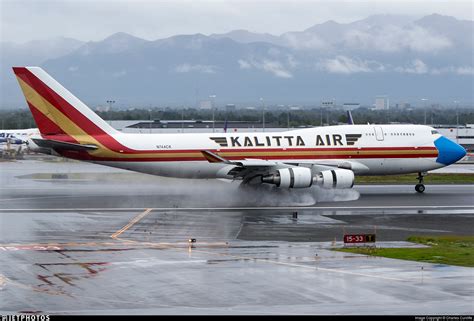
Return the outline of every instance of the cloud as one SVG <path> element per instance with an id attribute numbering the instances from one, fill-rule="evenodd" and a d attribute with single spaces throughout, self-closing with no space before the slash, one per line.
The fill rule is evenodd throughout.
<path id="1" fill-rule="evenodd" d="M 474 75 L 474 67 L 470 66 L 464 66 L 462 67 L 458 67 L 455 72 L 460 75 Z"/>
<path id="2" fill-rule="evenodd" d="M 329 44 L 322 39 L 316 35 L 312 33 L 304 33 L 300 34 L 300 33 L 295 34 L 291 33 L 287 33 L 282 35 L 283 40 L 286 44 L 288 46 L 294 49 L 303 50 L 313 50 L 328 49 Z"/>
<path id="3" fill-rule="evenodd" d="M 119 70 L 121 71 L 117 71 L 112 73 L 112 77 L 118 78 L 123 77 L 127 75 L 127 71 L 123 70 Z"/>
<path id="4" fill-rule="evenodd" d="M 287 55 L 287 61 L 288 65 L 292 68 L 294 68 L 299 64 L 298 60 L 297 62 L 293 55 Z"/>
<path id="5" fill-rule="evenodd" d="M 433 34 L 429 31 L 418 26 L 401 27 L 390 25 L 376 30 L 370 29 L 369 31 L 361 30 L 351 30 L 346 33 L 343 38 L 343 42 L 347 47 L 355 49 L 373 50 L 392 53 L 407 50 L 426 53 L 438 51 L 449 48 L 453 45 L 447 38 L 438 34 Z"/>
<path id="6" fill-rule="evenodd" d="M 393 69 L 397 72 L 404 73 L 424 74 L 428 73 L 429 72 L 429 68 L 427 66 L 423 61 L 419 59 L 414 59 L 408 67 L 397 67 Z"/>
<path id="7" fill-rule="evenodd" d="M 264 59 L 260 61 L 250 60 L 244 60 L 240 59 L 238 61 L 240 69 L 249 69 L 254 68 L 258 70 L 262 70 L 270 73 L 277 77 L 282 78 L 292 78 L 293 76 L 290 71 L 286 69 L 284 65 L 280 62 L 276 60 Z"/>
<path id="8" fill-rule="evenodd" d="M 353 59 L 342 55 L 338 55 L 333 59 L 324 59 L 317 63 L 317 67 L 318 69 L 326 71 L 330 73 L 345 74 L 374 72 L 375 71 L 385 71 L 385 67 L 381 64 L 377 62 L 373 61 L 365 61 L 357 59 Z"/>
<path id="9" fill-rule="evenodd" d="M 436 75 L 444 74 L 449 73 L 453 73 L 459 75 L 474 75 L 474 67 L 472 66 L 460 66 L 456 67 L 452 66 L 448 66 L 450 67 L 434 68 L 431 70 L 431 74 Z"/>
<path id="10" fill-rule="evenodd" d="M 445 74 L 468 75 L 474 75 L 474 66 L 453 66 L 434 68 L 429 66 L 419 58 L 413 60 L 403 66 L 395 66 L 388 64 L 384 65 L 379 62 L 371 60 L 362 60 L 341 55 L 339 55 L 331 59 L 323 59 L 317 63 L 316 68 L 330 73 L 341 74 L 366 73 L 373 72 L 393 72 L 411 74 L 416 74 L 420 75 L 425 74 L 438 75 Z"/>
<path id="11" fill-rule="evenodd" d="M 291 78 L 293 77 L 291 73 L 285 69 L 281 63 L 277 61 L 268 60 L 264 60 L 261 68 L 266 71 L 274 74 L 275 76 L 283 78 Z"/>
<path id="12" fill-rule="evenodd" d="M 252 68 L 252 65 L 248 62 L 244 60 L 239 59 L 238 61 L 240 69 L 248 69 Z"/>
<path id="13" fill-rule="evenodd" d="M 392 69 L 396 72 L 402 73 L 419 74 L 423 74 L 440 75 L 445 74 L 468 75 L 474 75 L 474 66 L 457 66 L 435 67 L 430 67 L 426 64 L 420 59 L 415 59 L 407 66 L 399 66 Z"/>
<path id="14" fill-rule="evenodd" d="M 333 20 L 343 23 L 351 22 L 375 14 L 406 14 L 420 17 L 437 12 L 463 19 L 472 20 L 472 1 L 382 1 L 378 0 L 358 1 L 310 1 L 306 0 L 288 1 L 265 0 L 259 1 L 219 1 L 215 0 L 201 1 L 179 0 L 170 1 L 144 0 L 138 2 L 130 0 L 72 1 L 44 0 L 0 0 L 0 30 L 2 30 L 2 40 L 18 42 L 23 42 L 41 37 L 48 38 L 62 35 L 87 41 L 91 40 L 98 41 L 118 31 L 123 31 L 150 40 L 167 37 L 178 34 L 211 33 L 222 33 L 237 29 L 245 29 L 263 33 L 279 34 L 292 30 L 303 30 L 317 23 Z M 17 23 L 20 21 L 28 21 L 28 23 Z M 30 29 L 35 26 L 34 32 Z"/>
<path id="15" fill-rule="evenodd" d="M 178 65 L 174 70 L 178 73 L 198 72 L 203 73 L 207 73 L 211 74 L 212 73 L 216 73 L 216 66 L 212 65 L 199 65 L 201 64 L 193 65 L 189 64 L 185 63 L 185 64 Z"/>

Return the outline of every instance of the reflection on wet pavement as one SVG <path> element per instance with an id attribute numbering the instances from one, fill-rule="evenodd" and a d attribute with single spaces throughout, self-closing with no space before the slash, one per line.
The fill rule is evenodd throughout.
<path id="1" fill-rule="evenodd" d="M 458 267 L 379 258 L 331 251 L 331 247 L 340 247 L 343 231 L 358 232 L 377 231 L 378 246 L 418 246 L 404 241 L 407 236 L 415 234 L 472 234 L 474 215 L 466 197 L 469 191 L 442 194 L 441 190 L 422 199 L 402 187 L 396 187 L 397 194 L 390 193 L 390 186 L 375 191 L 370 187 L 361 187 L 361 199 L 313 208 L 193 209 L 173 208 L 177 203 L 198 206 L 209 203 L 203 196 L 189 197 L 197 186 L 183 185 L 167 190 L 166 179 L 144 178 L 138 183 L 118 184 L 124 178 L 112 170 L 103 171 L 94 166 L 71 164 L 64 165 L 36 163 L 34 170 L 23 163 L 1 168 L 0 176 L 8 185 L 0 190 L 0 309 L 2 313 L 34 312 L 69 314 L 400 314 L 473 314 L 472 297 L 474 286 L 471 268 Z M 53 172 L 69 174 L 68 178 L 48 179 L 43 176 Z M 420 206 L 447 205 L 453 208 L 415 208 L 418 202 Z M 236 205 L 225 198 L 215 200 L 215 204 Z M 82 177 L 74 173 L 93 172 Z M 409 209 L 394 206 L 415 206 Z"/>

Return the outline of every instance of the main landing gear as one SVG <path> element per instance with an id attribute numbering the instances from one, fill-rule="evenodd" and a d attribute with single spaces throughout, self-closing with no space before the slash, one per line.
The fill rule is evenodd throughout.
<path id="1" fill-rule="evenodd" d="M 417 180 L 418 178 L 419 183 L 415 186 L 415 190 L 419 193 L 423 193 L 425 191 L 425 187 L 423 183 L 424 181 L 424 176 L 427 174 L 424 172 L 419 172 L 418 175 Z"/>

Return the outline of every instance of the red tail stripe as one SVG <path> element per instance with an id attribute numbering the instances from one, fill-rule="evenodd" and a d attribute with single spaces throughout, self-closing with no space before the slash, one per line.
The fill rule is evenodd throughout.
<path id="1" fill-rule="evenodd" d="M 47 135 L 46 131 L 42 136 L 47 139 L 53 139 L 67 142 L 76 143 L 80 143 L 72 137 L 67 134 L 33 105 L 30 103 L 28 103 L 29 106 L 34 118 L 38 125 L 48 129 L 55 133 L 54 135 Z"/>
<path id="2" fill-rule="evenodd" d="M 63 134 L 63 131 L 53 122 L 48 118 L 41 113 L 34 105 L 29 102 L 27 102 L 28 105 L 34 119 L 42 135 L 49 134 Z"/>
<path id="3" fill-rule="evenodd" d="M 103 145 L 108 148 L 116 151 L 121 150 L 125 153 L 146 153 L 151 151 L 135 151 L 121 144 L 96 125 L 59 95 L 50 88 L 42 81 L 26 68 L 14 68 L 15 74 L 24 81 L 53 106 L 89 135 L 93 136 Z"/>
<path id="4" fill-rule="evenodd" d="M 17 75 L 53 106 L 60 111 L 67 117 L 81 128 L 90 135 L 95 134 L 105 134 L 105 132 L 103 131 L 89 120 L 81 113 L 71 105 L 63 98 L 54 91 L 49 87 L 41 80 L 36 77 L 33 73 L 26 68 L 21 68 L 21 72 L 18 72 Z M 81 123 L 84 121 L 90 124 L 90 128 L 83 128 Z"/>

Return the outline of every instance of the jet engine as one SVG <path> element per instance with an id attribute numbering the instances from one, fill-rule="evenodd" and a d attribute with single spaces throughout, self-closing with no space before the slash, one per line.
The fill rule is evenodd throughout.
<path id="1" fill-rule="evenodd" d="M 350 170 L 343 169 L 325 170 L 320 172 L 313 176 L 311 169 L 307 167 L 291 167 L 277 170 L 276 173 L 264 176 L 262 178 L 262 183 L 274 184 L 279 187 L 286 188 L 306 188 L 311 186 L 314 184 L 318 185 L 324 188 L 335 188 L 339 189 L 348 188 L 352 188 L 354 183 L 354 173 Z"/>
<path id="2" fill-rule="evenodd" d="M 313 182 L 313 177 L 310 168 L 304 167 L 292 167 L 280 169 L 274 174 L 267 175 L 262 177 L 262 182 L 276 185 L 283 188 L 306 188 L 311 186 Z"/>
<path id="3" fill-rule="evenodd" d="M 332 170 L 325 170 L 318 173 L 313 179 L 313 183 L 314 183 L 324 188 L 338 188 L 336 189 L 352 188 L 354 184 L 354 172 L 350 170 L 342 169 L 336 169 Z"/>

